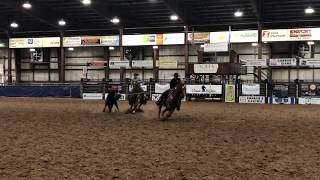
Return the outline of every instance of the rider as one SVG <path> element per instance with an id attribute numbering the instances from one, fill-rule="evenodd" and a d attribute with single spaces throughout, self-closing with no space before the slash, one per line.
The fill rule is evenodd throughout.
<path id="1" fill-rule="evenodd" d="M 174 77 L 175 78 L 171 79 L 170 84 L 170 89 L 164 92 L 163 93 L 159 99 L 159 100 L 155 103 L 159 105 L 163 100 L 164 98 L 168 97 L 168 96 L 170 92 L 171 91 L 175 89 L 180 82 L 181 84 L 181 78 L 180 80 L 179 75 L 178 73 L 174 73 Z M 177 107 L 178 112 L 180 109 L 181 101 L 179 101 L 179 103 Z"/>
<path id="2" fill-rule="evenodd" d="M 139 75 L 140 74 L 136 73 L 135 72 L 134 77 L 131 81 L 132 91 L 134 93 L 139 93 L 144 92 L 141 86 L 142 82 L 140 78 L 139 79 Z"/>

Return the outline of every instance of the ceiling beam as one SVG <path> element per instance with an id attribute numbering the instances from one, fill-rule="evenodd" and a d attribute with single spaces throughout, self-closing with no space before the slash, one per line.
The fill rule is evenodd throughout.
<path id="1" fill-rule="evenodd" d="M 250 3 L 254 13 L 258 22 L 263 22 L 262 9 L 262 1 L 260 0 L 250 0 Z"/>
<path id="2" fill-rule="evenodd" d="M 180 7 L 177 0 L 163 0 L 164 3 L 167 7 L 168 8 L 180 18 L 178 19 L 181 19 L 185 25 L 189 25 L 191 23 L 186 9 L 181 7 L 181 5 Z"/>

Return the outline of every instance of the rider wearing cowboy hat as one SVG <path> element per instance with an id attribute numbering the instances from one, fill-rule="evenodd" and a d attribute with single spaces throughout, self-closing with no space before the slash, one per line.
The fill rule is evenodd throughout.
<path id="1" fill-rule="evenodd" d="M 132 92 L 138 93 L 143 92 L 143 90 L 141 86 L 142 82 L 140 78 L 139 79 L 139 75 L 138 73 L 134 73 L 134 77 L 131 81 L 132 88 Z"/>

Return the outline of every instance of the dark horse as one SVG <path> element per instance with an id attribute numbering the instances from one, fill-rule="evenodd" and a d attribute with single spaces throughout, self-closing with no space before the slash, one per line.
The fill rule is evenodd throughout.
<path id="1" fill-rule="evenodd" d="M 136 111 L 141 111 L 141 106 L 146 104 L 147 103 L 147 99 L 144 92 L 140 90 L 140 87 L 133 87 L 132 93 L 128 95 L 128 99 L 130 107 L 130 111 L 133 113 L 138 112 Z"/>
<path id="2" fill-rule="evenodd" d="M 175 110 L 179 105 L 181 102 L 181 100 L 184 96 L 184 84 L 181 82 L 180 82 L 175 89 L 171 89 L 166 97 L 163 97 L 161 102 L 158 103 L 159 109 L 159 119 L 163 121 L 164 121 L 171 117 L 171 116 Z M 162 111 L 162 108 L 164 105 L 165 109 L 165 110 Z"/>

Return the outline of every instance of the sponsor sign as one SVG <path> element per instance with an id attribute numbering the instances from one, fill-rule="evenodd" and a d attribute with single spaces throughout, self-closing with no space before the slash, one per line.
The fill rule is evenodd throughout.
<path id="1" fill-rule="evenodd" d="M 260 95 L 260 84 L 242 84 L 242 94 L 245 95 Z"/>
<path id="2" fill-rule="evenodd" d="M 287 97 L 283 98 L 277 97 L 268 97 L 268 103 L 271 104 L 295 104 L 295 97 Z"/>
<path id="3" fill-rule="evenodd" d="M 229 43 L 227 42 L 233 43 L 237 43 L 254 42 L 258 42 L 258 31 L 256 30 L 249 30 L 247 31 L 233 31 L 232 30 L 231 35 L 229 31 L 219 32 L 211 32 L 210 35 L 210 43 Z"/>
<path id="4" fill-rule="evenodd" d="M 88 64 L 90 66 L 101 67 L 105 67 L 107 65 L 107 61 L 103 61 L 91 60 L 93 61 L 89 61 Z"/>
<path id="5" fill-rule="evenodd" d="M 82 98 L 83 96 L 83 100 L 103 100 L 103 94 L 101 93 L 83 93 Z"/>
<path id="6" fill-rule="evenodd" d="M 320 67 L 320 59 L 300 59 L 300 66 L 305 66 L 316 67 Z"/>
<path id="7" fill-rule="evenodd" d="M 250 104 L 265 104 L 265 97 L 263 96 L 240 96 L 239 99 L 239 103 Z"/>
<path id="8" fill-rule="evenodd" d="M 130 68 L 130 62 L 128 61 L 109 61 L 109 65 L 110 69 L 119 69 L 123 67 L 124 68 Z"/>
<path id="9" fill-rule="evenodd" d="M 230 103 L 234 103 L 235 101 L 235 85 L 226 84 L 225 87 L 225 102 Z"/>
<path id="10" fill-rule="evenodd" d="M 265 59 L 258 59 L 254 60 L 241 60 L 242 65 L 244 66 L 253 67 L 257 67 L 261 66 L 262 67 L 266 67 L 267 65 L 267 60 Z"/>
<path id="11" fill-rule="evenodd" d="M 158 101 L 161 95 L 162 94 L 152 94 L 152 98 L 151 96 L 152 101 Z"/>
<path id="12" fill-rule="evenodd" d="M 156 66 L 160 68 L 160 69 L 163 68 L 176 68 L 178 67 L 178 63 L 177 60 L 160 60 L 156 61 Z"/>
<path id="13" fill-rule="evenodd" d="M 64 41 L 64 47 L 79 47 L 98 46 L 119 46 L 119 36 L 84 36 L 82 37 L 65 37 L 63 41 Z"/>
<path id="14" fill-rule="evenodd" d="M 154 34 L 134 35 L 124 35 L 123 38 L 123 45 L 126 46 L 134 46 L 153 45 L 169 45 L 180 44 L 184 44 L 184 33 L 172 33 L 170 34 Z"/>
<path id="15" fill-rule="evenodd" d="M 171 34 L 163 34 L 163 40 L 163 45 L 174 45 L 184 44 L 185 42 L 185 34 L 183 33 L 173 33 Z M 162 45 L 162 44 L 158 43 L 156 44 L 158 45 Z"/>
<path id="16" fill-rule="evenodd" d="M 204 52 L 227 52 L 229 49 L 229 44 L 227 43 L 216 43 L 212 44 L 205 44 L 204 47 Z"/>
<path id="17" fill-rule="evenodd" d="M 270 59 L 270 66 L 296 66 L 297 64 L 297 59 L 293 58 L 282 58 L 280 59 Z"/>
<path id="18" fill-rule="evenodd" d="M 162 84 L 164 85 L 156 83 L 155 86 L 155 93 L 160 94 L 161 94 L 167 90 L 170 89 L 170 84 Z"/>
<path id="19" fill-rule="evenodd" d="M 188 33 L 188 41 L 193 44 L 193 43 L 197 44 L 210 43 L 210 33 Z"/>
<path id="20" fill-rule="evenodd" d="M 299 100 L 299 104 L 306 105 L 320 105 L 320 98 L 308 97 L 300 97 Z"/>
<path id="21" fill-rule="evenodd" d="M 296 29 L 281 29 L 267 30 L 263 30 L 262 33 L 262 41 L 268 42 L 279 41 L 297 41 L 316 40 L 320 40 L 320 28 L 300 28 Z"/>
<path id="22" fill-rule="evenodd" d="M 43 48 L 56 47 L 60 47 L 60 38 L 58 37 L 49 37 L 47 38 L 13 38 L 9 39 L 9 48 Z"/>
<path id="23" fill-rule="evenodd" d="M 262 33 L 262 41 L 266 42 L 281 41 L 287 41 L 288 39 L 288 30 L 284 29 L 277 29 L 273 30 L 263 30 Z"/>
<path id="24" fill-rule="evenodd" d="M 194 73 L 197 74 L 213 74 L 217 73 L 219 66 L 218 64 L 194 64 Z"/>
<path id="25" fill-rule="evenodd" d="M 222 93 L 222 85 L 186 85 L 186 93 L 189 94 L 214 94 L 221 95 Z"/>
<path id="26" fill-rule="evenodd" d="M 135 68 L 151 68 L 152 70 L 153 66 L 153 60 L 133 60 L 132 63 L 132 67 Z"/>
<path id="27" fill-rule="evenodd" d="M 312 39 L 312 30 L 308 28 L 309 29 L 290 29 L 289 32 L 289 39 L 292 40 L 308 40 Z"/>

